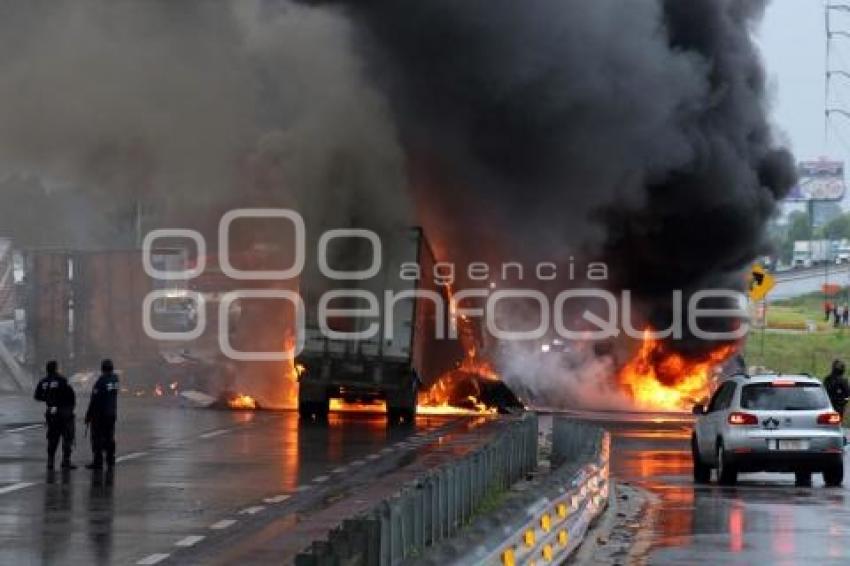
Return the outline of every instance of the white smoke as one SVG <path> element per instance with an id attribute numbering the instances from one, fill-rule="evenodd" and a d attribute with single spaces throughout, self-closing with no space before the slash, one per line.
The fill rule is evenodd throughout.
<path id="1" fill-rule="evenodd" d="M 593 344 L 588 342 L 577 342 L 548 345 L 547 352 L 542 352 L 540 343 L 518 342 L 505 342 L 499 345 L 498 367 L 506 384 L 522 399 L 540 408 L 560 408 L 608 410 L 619 410 L 632 406 L 632 402 L 616 384 L 614 377 L 618 366 L 611 355 L 599 355 L 594 351 Z"/>

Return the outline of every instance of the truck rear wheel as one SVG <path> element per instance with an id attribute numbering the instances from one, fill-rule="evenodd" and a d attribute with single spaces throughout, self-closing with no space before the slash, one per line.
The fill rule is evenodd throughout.
<path id="1" fill-rule="evenodd" d="M 299 416 L 303 419 L 308 419 L 312 418 L 313 412 L 312 403 L 305 401 L 300 401 L 298 407 Z"/>
<path id="2" fill-rule="evenodd" d="M 393 425 L 414 426 L 417 408 L 418 395 L 417 394 L 416 379 L 412 379 L 407 389 L 388 396 L 387 401 L 387 419 L 389 425 Z"/>
<path id="3" fill-rule="evenodd" d="M 327 420 L 329 412 L 329 401 L 322 402 L 306 401 L 299 403 L 299 417 L 305 420 L 311 420 L 315 418 L 316 421 L 322 421 Z"/>
<path id="4" fill-rule="evenodd" d="M 307 387 L 303 386 L 299 391 L 299 402 L 298 407 L 299 415 L 302 419 L 311 420 L 314 418 L 318 421 L 327 419 L 329 411 L 329 399 L 326 392 L 315 388 L 310 389 Z"/>

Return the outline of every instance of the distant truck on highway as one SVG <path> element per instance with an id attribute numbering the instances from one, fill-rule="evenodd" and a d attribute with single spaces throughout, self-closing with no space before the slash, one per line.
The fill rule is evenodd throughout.
<path id="1" fill-rule="evenodd" d="M 841 240 L 833 241 L 832 245 L 834 261 L 838 264 L 850 263 L 850 240 L 843 239 Z"/>
<path id="2" fill-rule="evenodd" d="M 792 264 L 793 268 L 806 268 L 826 263 L 833 260 L 832 247 L 832 242 L 829 240 L 799 240 L 794 242 L 794 246 Z"/>
<path id="3" fill-rule="evenodd" d="M 301 292 L 306 308 L 304 347 L 296 361 L 300 367 L 298 407 L 302 417 L 322 419 L 328 415 L 330 399 L 340 399 L 350 402 L 367 402 L 384 401 L 389 422 L 412 423 L 415 417 L 419 390 L 429 386 L 446 372 L 457 368 L 466 355 L 461 340 L 437 337 L 436 328 L 442 323 L 444 330 L 450 316 L 448 287 L 436 284 L 434 274 L 435 256 L 422 230 L 414 228 L 382 243 L 383 259 L 381 271 L 373 278 L 357 281 L 330 281 L 314 272 L 302 278 Z M 332 330 L 350 333 L 360 332 L 376 322 L 380 332 L 374 337 L 365 340 L 332 339 L 320 330 L 316 306 L 322 294 L 342 287 L 350 291 L 368 291 L 378 298 L 381 314 L 373 318 L 364 317 L 329 320 L 328 325 Z M 425 298 L 402 299 L 395 302 L 389 335 L 385 335 L 385 290 L 397 294 L 421 289 L 440 296 L 441 302 Z M 418 280 L 400 277 L 403 265 L 418 265 L 421 276 Z M 363 301 L 338 300 L 328 305 L 332 308 L 365 308 Z M 338 254 L 337 260 L 344 261 L 363 256 L 363 250 L 349 248 Z M 360 268 L 359 264 L 343 267 L 348 270 Z"/>

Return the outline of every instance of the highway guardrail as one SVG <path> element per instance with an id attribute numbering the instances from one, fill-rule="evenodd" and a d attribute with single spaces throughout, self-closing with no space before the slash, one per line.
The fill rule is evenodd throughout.
<path id="1" fill-rule="evenodd" d="M 609 494 L 609 467 L 610 437 L 608 433 L 590 426 L 556 420 L 553 435 L 553 463 L 562 457 L 561 466 L 568 466 L 572 457 L 587 455 L 588 434 L 595 438 L 598 447 L 592 456 L 592 460 L 574 473 L 567 483 L 538 501 L 534 509 L 530 510 L 528 520 L 511 534 L 509 538 L 479 563 L 512 566 L 523 564 L 560 564 L 578 547 L 589 527 L 605 508 Z M 566 442 L 567 446 L 559 445 L 559 430 L 564 437 L 560 442 Z M 574 427 L 575 435 L 568 435 L 567 431 Z"/>
<path id="2" fill-rule="evenodd" d="M 571 555 L 582 542 L 589 527 L 606 507 L 609 495 L 609 466 L 610 436 L 599 427 L 557 417 L 553 421 L 551 472 L 531 482 L 522 490 L 514 493 L 496 509 L 479 518 L 456 539 L 449 540 L 409 563 L 432 566 L 500 565 L 509 566 L 524 564 L 558 564 Z"/>
<path id="3" fill-rule="evenodd" d="M 497 424 L 500 428 L 489 442 L 458 459 L 429 471 L 404 487 L 394 496 L 378 503 L 367 513 L 344 522 L 330 533 L 327 540 L 316 541 L 296 559 L 296 566 L 341 565 L 394 566 L 422 555 L 426 548 L 458 534 L 487 500 L 525 477 L 536 468 L 538 423 L 536 413 L 527 413 L 520 417 Z"/>

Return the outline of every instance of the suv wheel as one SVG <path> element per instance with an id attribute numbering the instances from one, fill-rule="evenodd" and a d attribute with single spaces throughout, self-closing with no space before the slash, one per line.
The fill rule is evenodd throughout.
<path id="1" fill-rule="evenodd" d="M 702 461 L 699 454 L 697 439 L 695 435 L 692 435 L 691 442 L 693 469 L 693 478 L 695 483 L 700 484 L 705 484 L 710 482 L 711 472 L 711 468 Z"/>
<path id="2" fill-rule="evenodd" d="M 717 450 L 717 466 L 718 484 L 731 486 L 736 484 L 737 480 L 737 471 L 734 466 L 728 463 L 726 454 L 724 449 L 722 443 L 718 443 Z"/>
<path id="3" fill-rule="evenodd" d="M 829 487 L 837 487 L 842 485 L 844 470 L 843 462 L 840 461 L 830 465 L 824 469 L 822 473 L 825 485 Z"/>
<path id="4" fill-rule="evenodd" d="M 812 483 L 812 478 L 810 472 L 805 472 L 799 471 L 795 473 L 795 486 L 800 487 L 811 487 Z"/>

